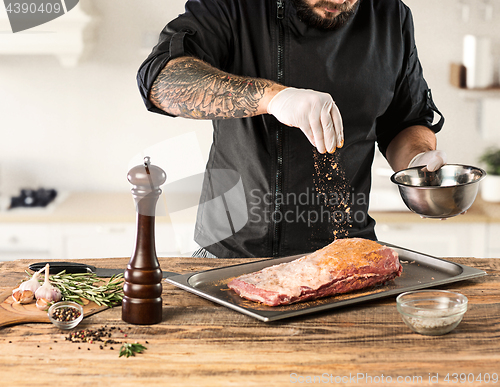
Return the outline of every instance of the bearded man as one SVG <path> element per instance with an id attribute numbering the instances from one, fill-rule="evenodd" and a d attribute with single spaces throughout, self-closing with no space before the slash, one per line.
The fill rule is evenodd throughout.
<path id="1" fill-rule="evenodd" d="M 183 14 L 167 24 L 160 35 L 159 41 L 138 71 L 139 89 L 148 110 L 174 117 L 213 120 L 214 134 L 198 214 L 195 235 L 202 256 L 229 257 L 278 257 L 305 253 L 321 248 L 337 238 L 350 237 L 376 238 L 374 230 L 375 222 L 368 214 L 371 170 L 376 144 L 395 172 L 418 164 L 435 171 L 446 162 L 446 153 L 436 150 L 436 135 L 444 121 L 442 116 L 437 124 L 433 124 L 435 106 L 418 58 L 411 10 L 399 0 L 188 0 Z"/>

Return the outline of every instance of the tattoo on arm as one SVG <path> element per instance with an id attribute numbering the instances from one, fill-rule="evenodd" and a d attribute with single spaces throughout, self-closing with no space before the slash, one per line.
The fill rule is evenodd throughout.
<path id="1" fill-rule="evenodd" d="M 204 119 L 216 119 L 249 117 L 257 114 L 259 102 L 264 96 L 266 89 L 274 83 L 264 79 L 244 77 L 232 75 L 219 70 L 199 60 L 192 58 L 183 58 L 167 65 L 158 76 L 153 85 L 150 92 L 150 100 L 159 108 L 172 114 L 187 118 Z"/>

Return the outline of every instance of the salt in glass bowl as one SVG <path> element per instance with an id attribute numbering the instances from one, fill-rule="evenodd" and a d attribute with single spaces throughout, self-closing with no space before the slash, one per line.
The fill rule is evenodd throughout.
<path id="1" fill-rule="evenodd" d="M 424 335 L 442 335 L 450 332 L 458 326 L 467 310 L 468 300 L 464 295 L 450 291 L 440 290 L 422 290 L 402 293 L 397 298 L 397 308 L 407 326 L 415 332 Z"/>
<path id="2" fill-rule="evenodd" d="M 82 320 L 84 316 L 83 310 L 82 306 L 77 303 L 70 301 L 63 301 L 52 304 L 48 310 L 48 316 L 51 322 L 59 328 L 67 330 L 76 327 Z M 61 321 L 55 318 L 54 313 L 60 312 L 66 308 L 70 308 L 80 313 L 77 318 L 66 321 Z"/>

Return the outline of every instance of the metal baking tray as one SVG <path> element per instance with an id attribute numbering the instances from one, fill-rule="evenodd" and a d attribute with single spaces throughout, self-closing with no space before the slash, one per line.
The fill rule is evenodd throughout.
<path id="1" fill-rule="evenodd" d="M 272 307 L 243 299 L 227 287 L 227 283 L 231 281 L 234 277 L 260 270 L 266 267 L 294 260 L 304 255 L 270 259 L 236 265 L 194 273 L 168 277 L 165 281 L 185 290 L 244 314 L 265 322 L 273 321 L 332 309 L 399 294 L 403 292 L 442 285 L 474 278 L 486 275 L 486 272 L 464 265 L 448 261 L 385 243 L 379 242 L 396 250 L 403 268 L 402 275 L 394 280 L 382 285 L 311 301 L 307 301 L 289 305 Z"/>

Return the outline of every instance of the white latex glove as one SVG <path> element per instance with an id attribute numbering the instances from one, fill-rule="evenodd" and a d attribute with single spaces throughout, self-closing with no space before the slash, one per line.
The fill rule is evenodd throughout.
<path id="1" fill-rule="evenodd" d="M 408 168 L 419 166 L 425 166 L 429 172 L 433 172 L 437 170 L 447 163 L 447 156 L 445 152 L 439 150 L 430 151 L 421 153 L 415 156 L 409 163 Z"/>
<path id="2" fill-rule="evenodd" d="M 306 89 L 300 89 L 289 87 L 275 95 L 268 105 L 267 109 L 268 113 L 273 115 L 282 123 L 288 126 L 300 128 L 309 140 L 313 146 L 317 148 L 320 153 L 328 152 L 333 153 L 337 147 L 342 147 L 344 142 L 343 126 L 341 116 L 338 108 L 332 98 L 330 94 Z"/>
<path id="3" fill-rule="evenodd" d="M 435 151 L 430 151 L 421 153 L 415 156 L 409 163 L 408 168 L 412 167 L 421 166 L 425 166 L 429 172 L 433 172 L 437 170 L 447 163 L 447 156 L 445 152 L 437 150 L 433 150 Z M 462 215 L 466 213 L 468 211 L 463 211 Z M 447 220 L 444 218 L 440 220 Z M 425 218 L 423 215 L 421 218 Z"/>

